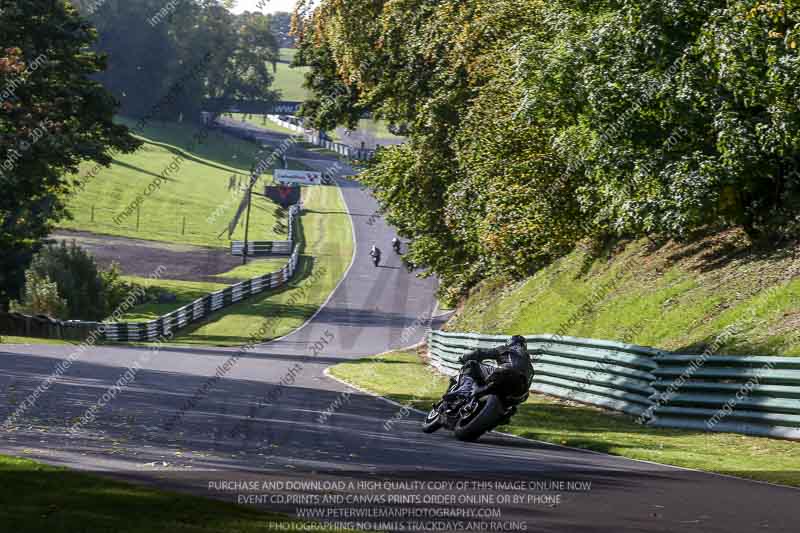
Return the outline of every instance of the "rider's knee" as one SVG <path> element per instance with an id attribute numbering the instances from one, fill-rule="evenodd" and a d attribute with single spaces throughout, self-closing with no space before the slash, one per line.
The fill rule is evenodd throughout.
<path id="1" fill-rule="evenodd" d="M 480 364 L 475 361 L 469 361 L 465 363 L 462 369 L 463 373 L 477 379 L 480 375 Z"/>

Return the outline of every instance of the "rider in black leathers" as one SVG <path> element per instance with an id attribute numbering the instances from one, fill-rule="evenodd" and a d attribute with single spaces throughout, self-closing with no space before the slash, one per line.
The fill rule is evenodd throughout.
<path id="1" fill-rule="evenodd" d="M 375 245 L 373 245 L 370 251 L 370 256 L 372 257 L 374 265 L 377 267 L 380 261 L 381 257 L 381 252 L 379 248 Z"/>
<path id="2" fill-rule="evenodd" d="M 533 368 L 524 337 L 517 335 L 511 337 L 507 344 L 491 349 L 478 349 L 461 356 L 460 361 L 463 365 L 459 377 L 459 384 L 457 388 L 444 396 L 445 400 L 450 401 L 471 395 L 480 396 L 499 392 L 513 396 L 522 396 L 528 391 L 534 374 Z M 492 359 L 498 363 L 498 367 L 482 364 L 481 360 Z"/>

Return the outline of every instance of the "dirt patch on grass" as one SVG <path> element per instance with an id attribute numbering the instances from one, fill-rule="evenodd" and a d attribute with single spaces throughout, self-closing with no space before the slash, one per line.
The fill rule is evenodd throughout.
<path id="1" fill-rule="evenodd" d="M 230 284 L 240 281 L 236 279 L 215 277 L 241 265 L 241 258 L 232 256 L 229 250 L 196 246 L 172 244 L 114 236 L 100 235 L 87 232 L 60 230 L 50 235 L 53 241 L 73 241 L 93 255 L 101 268 L 108 268 L 115 260 L 125 275 L 148 277 L 160 266 L 165 267 L 163 278 L 175 280 L 216 282 Z"/>

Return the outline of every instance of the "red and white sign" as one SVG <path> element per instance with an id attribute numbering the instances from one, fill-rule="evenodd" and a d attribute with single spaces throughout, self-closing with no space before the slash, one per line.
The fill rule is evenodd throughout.
<path id="1" fill-rule="evenodd" d="M 296 185 L 300 186 L 305 185 L 320 185 L 322 176 L 321 172 L 280 169 L 275 169 L 273 173 L 274 180 L 277 184 L 284 185 Z"/>

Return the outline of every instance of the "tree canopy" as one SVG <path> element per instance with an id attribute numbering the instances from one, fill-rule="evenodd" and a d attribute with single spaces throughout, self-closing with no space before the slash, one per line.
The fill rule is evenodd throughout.
<path id="1" fill-rule="evenodd" d="M 64 199 L 77 188 L 76 177 L 80 162 L 93 161 L 107 167 L 116 153 L 133 151 L 141 144 L 123 127 L 112 122 L 115 112 L 138 118 L 199 121 L 204 98 L 274 100 L 279 96 L 270 88 L 279 48 L 271 30 L 272 18 L 259 13 L 231 14 L 225 1 L 197 0 L 165 3 L 159 0 L 50 0 L 34 2 L 0 1 L 0 223 L 0 305 L 17 296 L 33 253 L 59 220 L 67 216 Z"/>
<path id="2" fill-rule="evenodd" d="M 172 9 L 167 9 L 163 0 L 107 0 L 95 10 L 90 2 L 82 10 L 96 26 L 99 35 L 96 50 L 109 56 L 109 67 L 97 77 L 121 103 L 120 114 L 138 117 L 147 116 L 172 88 L 180 90 L 180 98 L 171 99 L 169 105 L 159 106 L 158 118 L 168 120 L 185 119 L 199 122 L 202 101 L 206 98 L 225 98 L 268 101 L 277 99 L 278 95 L 271 89 L 273 66 L 278 59 L 278 43 L 272 31 L 272 17 L 259 13 L 232 14 L 223 2 L 212 0 L 193 0 L 177 2 Z"/>
<path id="3" fill-rule="evenodd" d="M 77 173 L 81 161 L 94 161 L 102 165 L 110 164 L 113 151 L 130 152 L 139 145 L 124 127 L 113 123 L 115 100 L 93 77 L 105 68 L 105 59 L 90 49 L 96 39 L 96 32 L 70 3 L 63 1 L 21 2 L 2 0 L 0 6 L 0 140 L 0 247 L 0 303 L 15 295 L 24 281 L 23 274 L 35 247 L 51 230 L 55 222 L 65 215 L 64 197 L 77 185 L 70 176 Z"/>
<path id="4" fill-rule="evenodd" d="M 294 19 L 299 51 L 296 62 L 313 67 L 306 82 L 314 97 L 302 109 L 311 123 L 326 130 L 337 124 L 352 125 L 366 108 L 387 121 L 409 127 L 409 141 L 403 146 L 383 150 L 363 179 L 374 188 L 391 222 L 411 241 L 410 260 L 442 278 L 444 291 L 454 298 L 487 275 L 526 276 L 586 238 L 651 235 L 684 238 L 701 228 L 740 225 L 754 237 L 797 235 L 800 192 L 799 77 L 800 10 L 796 2 L 759 2 L 739 0 L 643 1 L 433 0 L 323 0 L 315 7 L 302 1 Z"/>

